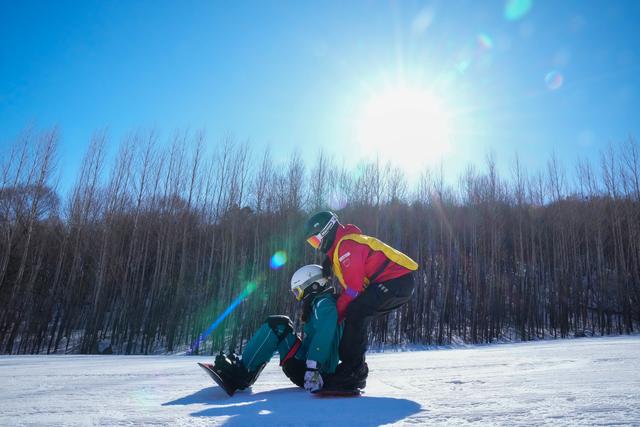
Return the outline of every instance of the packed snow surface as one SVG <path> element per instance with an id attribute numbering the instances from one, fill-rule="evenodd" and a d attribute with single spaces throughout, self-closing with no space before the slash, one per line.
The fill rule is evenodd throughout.
<path id="1" fill-rule="evenodd" d="M 159 356 L 0 356 L 0 426 L 113 425 L 168 425 L 317 426 L 432 425 L 640 425 L 640 336 L 596 338 L 497 345 L 448 350 L 375 353 L 368 356 L 370 374 L 365 395 L 353 398 L 318 398 L 292 386 L 273 359 L 252 388 L 229 398 L 197 365 L 195 361 L 208 361 L 210 357 Z"/>

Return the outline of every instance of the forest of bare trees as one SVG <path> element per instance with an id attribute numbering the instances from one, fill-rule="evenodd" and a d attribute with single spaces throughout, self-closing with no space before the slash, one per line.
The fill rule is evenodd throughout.
<path id="1" fill-rule="evenodd" d="M 240 294 L 245 298 L 200 347 L 201 354 L 229 348 L 239 349 L 267 314 L 282 313 L 298 317 L 300 307 L 288 291 L 291 272 L 304 263 L 321 261 L 300 236 L 302 223 L 312 211 L 333 208 L 344 222 L 351 222 L 412 256 L 420 265 L 417 292 L 409 305 L 375 324 L 370 338 L 376 344 L 443 344 L 458 340 L 473 343 L 588 335 L 632 333 L 640 326 L 640 146 L 633 140 L 610 146 L 595 163 L 583 159 L 562 161 L 552 154 L 544 171 L 526 171 L 516 156 L 508 173 L 499 174 L 495 158 L 489 154 L 482 165 L 469 166 L 454 184 L 445 180 L 445 165 L 423 172 L 418 182 L 409 182 L 401 169 L 382 160 L 364 160 L 355 165 L 345 165 L 324 151 L 309 163 L 294 152 L 286 162 L 275 161 L 269 152 L 257 153 L 228 136 L 214 143 L 198 132 L 176 132 L 168 141 L 152 132 L 133 133 L 121 143 L 113 160 L 109 148 L 113 143 L 105 132 L 95 133 L 73 185 L 63 194 L 56 189 L 57 176 L 66 165 L 57 150 L 60 134 L 55 130 L 25 131 L 0 160 L 0 353 L 93 353 L 108 346 L 109 351 L 125 354 L 185 351 Z M 276 251 L 285 251 L 288 261 L 281 269 L 271 269 L 269 260 Z"/>

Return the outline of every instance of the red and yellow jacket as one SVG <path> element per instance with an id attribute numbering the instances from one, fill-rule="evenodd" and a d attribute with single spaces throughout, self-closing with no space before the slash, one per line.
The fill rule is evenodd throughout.
<path id="1" fill-rule="evenodd" d="M 340 322 L 344 318 L 348 305 L 372 282 L 380 283 L 403 276 L 418 268 L 417 263 L 403 253 L 387 245 L 376 238 L 364 235 L 357 226 L 349 224 L 338 228 L 334 242 L 327 255 L 332 262 L 334 274 L 344 289 L 337 301 L 338 318 Z"/>

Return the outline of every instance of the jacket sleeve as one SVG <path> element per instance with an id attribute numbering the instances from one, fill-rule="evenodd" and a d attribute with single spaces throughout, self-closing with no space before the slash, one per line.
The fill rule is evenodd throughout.
<path id="1" fill-rule="evenodd" d="M 347 288 L 344 289 L 337 302 L 338 317 L 338 321 L 342 321 L 345 316 L 348 305 L 364 290 L 365 268 L 365 264 L 368 252 L 368 248 L 356 242 L 348 241 L 341 244 L 339 255 L 340 262 L 343 278 Z"/>
<path id="2" fill-rule="evenodd" d="M 313 314 L 313 321 L 315 324 L 315 332 L 310 341 L 307 356 L 307 360 L 316 360 L 321 366 L 325 366 L 329 363 L 337 326 L 337 311 L 333 298 L 323 298 L 315 304 Z"/>

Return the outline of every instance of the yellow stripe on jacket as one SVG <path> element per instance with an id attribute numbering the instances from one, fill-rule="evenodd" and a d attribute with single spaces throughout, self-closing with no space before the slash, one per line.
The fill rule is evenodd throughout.
<path id="1" fill-rule="evenodd" d="M 389 260 L 409 270 L 414 271 L 418 269 L 418 265 L 415 261 L 405 254 L 397 250 L 374 237 L 368 236 L 361 234 L 349 234 L 342 237 L 335 246 L 333 257 L 333 271 L 343 288 L 347 288 L 343 275 L 340 260 L 339 249 L 342 242 L 346 240 L 351 240 L 367 246 L 373 250 L 382 252 Z M 365 278 L 365 285 L 369 285 L 369 278 Z"/>

